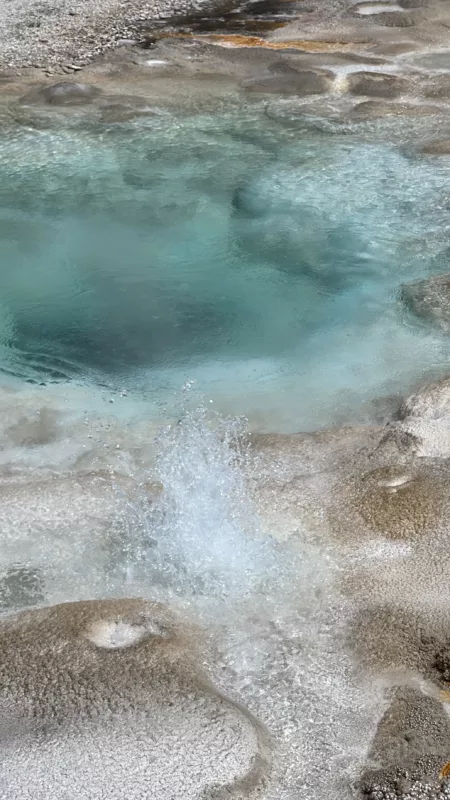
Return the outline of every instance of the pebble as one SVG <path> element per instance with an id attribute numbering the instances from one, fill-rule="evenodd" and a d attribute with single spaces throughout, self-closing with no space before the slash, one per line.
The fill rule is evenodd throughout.
<path id="1" fill-rule="evenodd" d="M 140 42 L 140 22 L 185 15 L 195 9 L 195 5 L 185 0 L 155 0 L 151 3 L 143 3 L 138 0 L 128 0 L 124 2 L 117 0 L 76 0 L 70 9 L 66 8 L 65 0 L 52 0 L 52 14 L 43 12 L 38 18 L 33 12 L 33 0 L 8 0 L 8 3 L 0 3 L 0 64 L 14 68 L 25 68 L 37 64 L 43 69 L 58 68 L 67 73 L 81 70 L 79 62 L 88 63 L 106 51 L 117 46 L 134 46 Z M 72 63 L 72 58 L 76 58 L 76 63 Z"/>

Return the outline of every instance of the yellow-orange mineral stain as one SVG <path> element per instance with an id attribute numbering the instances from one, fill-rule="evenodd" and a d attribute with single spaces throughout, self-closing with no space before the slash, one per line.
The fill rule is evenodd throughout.
<path id="1" fill-rule="evenodd" d="M 448 761 L 441 770 L 439 774 L 439 779 L 441 780 L 450 776 L 450 761 Z"/>
<path id="2" fill-rule="evenodd" d="M 206 36 L 201 36 L 203 40 L 208 40 L 212 42 L 231 47 L 261 47 L 278 50 L 281 49 L 300 49 L 312 52 L 326 52 L 332 50 L 340 50 L 351 45 L 338 42 L 330 42 L 306 40 L 297 40 L 269 41 L 260 37 L 240 35 L 213 34 Z"/>
<path id="3" fill-rule="evenodd" d="M 203 34 L 181 33 L 163 33 L 159 38 L 187 38 L 227 47 L 259 47 L 277 50 L 296 49 L 303 50 L 309 52 L 320 52 L 341 51 L 355 48 L 354 43 L 350 43 L 309 40 L 300 40 L 296 39 L 279 41 L 269 41 L 260 37 L 241 34 Z"/>

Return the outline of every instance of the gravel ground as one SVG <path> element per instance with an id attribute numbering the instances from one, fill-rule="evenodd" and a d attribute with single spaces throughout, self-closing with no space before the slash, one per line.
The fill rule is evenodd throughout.
<path id="1" fill-rule="evenodd" d="M 72 66 L 79 67 L 89 63 L 95 56 L 123 40 L 136 40 L 143 22 L 192 12 L 207 6 L 205 0 L 118 0 L 0 0 L 0 69 L 27 67 L 49 68 L 62 67 L 64 71 L 73 72 Z"/>

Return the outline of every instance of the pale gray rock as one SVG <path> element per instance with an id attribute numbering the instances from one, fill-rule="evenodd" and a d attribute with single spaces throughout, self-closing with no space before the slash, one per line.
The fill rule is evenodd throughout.
<path id="1" fill-rule="evenodd" d="M 388 11 L 372 15 L 371 15 L 370 20 L 373 24 L 391 28 L 408 28 L 413 27 L 418 23 L 419 19 L 416 12 Z"/>
<path id="2" fill-rule="evenodd" d="M 431 799 L 439 796 L 439 772 L 448 760 L 448 741 L 450 737 L 450 723 L 447 715 L 439 702 L 411 688 L 399 688 L 395 694 L 390 706 L 380 722 L 369 756 L 369 762 L 379 765 L 367 769 L 362 777 L 361 786 L 365 796 L 373 800 L 377 798 L 426 797 Z M 423 787 L 423 794 L 417 794 L 417 788 Z M 408 794 L 416 784 L 416 793 Z"/>
<path id="3" fill-rule="evenodd" d="M 368 119 L 379 119 L 389 117 L 412 117 L 441 116 L 446 113 L 444 109 L 433 105 L 396 102 L 390 102 L 379 100 L 369 100 L 357 104 L 349 115 L 350 119 L 357 121 Z"/>
<path id="4" fill-rule="evenodd" d="M 78 602 L 60 605 L 5 618 L 0 623 L 0 679 L 2 687 L 0 702 L 0 796 L 12 800 L 99 800 L 107 795 L 110 800 L 141 800 L 145 797 L 156 797 L 160 800 L 222 798 L 249 798 L 261 789 L 267 769 L 268 748 L 266 734 L 250 714 L 220 694 L 204 675 L 196 652 L 198 635 L 162 605 L 134 599 Z"/>
<path id="5" fill-rule="evenodd" d="M 288 94 L 300 96 L 306 96 L 326 93 L 331 89 L 333 81 L 333 73 L 326 71 L 310 70 L 298 71 L 293 69 L 278 75 L 268 73 L 257 77 L 248 79 L 241 84 L 248 92 L 259 93 Z"/>
<path id="6" fill-rule="evenodd" d="M 442 463 L 421 459 L 416 463 L 406 465 L 398 464 L 377 468 L 353 477 L 346 483 L 339 486 L 338 491 L 341 500 L 347 495 L 347 509 L 350 518 L 355 511 L 368 529 L 374 533 L 395 541 L 410 541 L 440 529 L 445 522 L 450 511 L 450 468 L 447 462 Z"/>
<path id="7" fill-rule="evenodd" d="M 398 76 L 374 72 L 363 71 L 365 72 L 356 72 L 348 76 L 347 81 L 348 90 L 351 94 L 387 98 L 385 99 L 395 98 L 402 94 L 407 92 L 409 85 L 408 81 Z"/>
<path id="8" fill-rule="evenodd" d="M 104 95 L 99 98 L 98 103 L 101 110 L 100 115 L 100 121 L 107 123 L 115 123 L 126 122 L 137 117 L 153 115 L 155 112 L 148 100 L 137 96 L 116 94 L 118 95 Z"/>
<path id="9" fill-rule="evenodd" d="M 406 420 L 412 418 L 420 418 L 424 420 L 434 420 L 436 421 L 450 419 L 450 377 L 446 377 L 432 383 L 427 384 L 403 401 L 399 410 L 399 415 L 401 419 Z"/>
<path id="10" fill-rule="evenodd" d="M 39 88 L 31 91 L 20 99 L 20 103 L 25 105 L 32 104 L 47 104 L 55 106 L 72 106 L 85 105 L 90 103 L 101 94 L 101 90 L 97 87 L 88 84 L 67 82 L 62 82 L 52 85 Z"/>
<path id="11" fill-rule="evenodd" d="M 402 300 L 419 318 L 432 323 L 446 333 L 450 332 L 450 274 L 444 274 L 407 284 L 404 284 L 401 289 Z"/>
<path id="12" fill-rule="evenodd" d="M 450 382 L 448 378 L 444 378 L 434 383 L 428 384 L 403 402 L 399 411 L 399 415 L 402 420 L 401 425 L 403 431 L 407 432 L 415 439 L 417 456 L 447 458 L 450 454 Z"/>
<path id="13" fill-rule="evenodd" d="M 441 139 L 427 142 L 420 148 L 420 152 L 425 155 L 438 156 L 446 156 L 450 155 L 450 139 Z"/>

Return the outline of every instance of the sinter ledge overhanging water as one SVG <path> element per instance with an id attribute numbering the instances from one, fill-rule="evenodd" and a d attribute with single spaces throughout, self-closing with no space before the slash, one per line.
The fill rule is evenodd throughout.
<path id="1" fill-rule="evenodd" d="M 373 399 L 394 394 L 422 377 L 425 363 L 430 373 L 447 362 L 446 340 L 405 317 L 397 297 L 400 283 L 446 268 L 433 266 L 446 247 L 448 167 L 403 154 L 388 138 L 396 139 L 394 128 L 371 142 L 362 137 L 326 136 L 280 124 L 259 110 L 175 117 L 167 112 L 141 123 L 98 128 L 74 124 L 41 130 L 21 126 L 3 137 L 0 157 L 1 365 L 3 373 L 39 383 L 72 379 L 143 391 L 161 410 L 186 379 L 194 378 L 223 412 L 249 415 L 251 425 L 268 430 L 312 429 L 342 422 L 373 419 Z"/>

